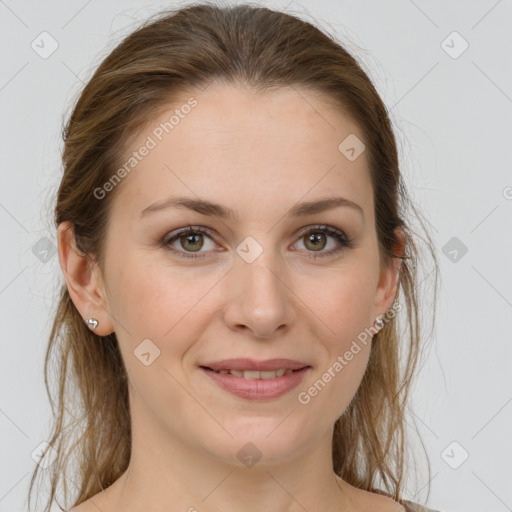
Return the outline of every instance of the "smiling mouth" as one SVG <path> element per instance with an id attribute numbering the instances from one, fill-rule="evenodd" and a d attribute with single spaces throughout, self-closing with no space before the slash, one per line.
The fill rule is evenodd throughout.
<path id="1" fill-rule="evenodd" d="M 247 370 L 243 371 L 226 369 L 220 370 L 214 370 L 208 367 L 202 367 L 203 369 L 214 372 L 220 374 L 231 374 L 231 375 L 249 380 L 258 379 L 267 380 L 285 376 L 307 368 L 307 367 L 295 370 L 289 369 L 280 369 L 269 371 L 261 371 Z"/>

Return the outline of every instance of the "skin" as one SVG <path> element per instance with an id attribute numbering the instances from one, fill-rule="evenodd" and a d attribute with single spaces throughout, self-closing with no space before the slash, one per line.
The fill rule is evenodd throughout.
<path id="1" fill-rule="evenodd" d="M 364 139 L 359 128 L 349 117 L 328 107 L 318 94 L 287 87 L 259 94 L 241 86 L 213 84 L 205 92 L 183 95 L 183 104 L 192 94 L 199 103 L 116 187 L 106 238 L 104 270 L 75 250 L 68 223 L 58 226 L 59 259 L 72 299 L 84 319 L 94 317 L 100 322 L 95 332 L 103 336 L 115 330 L 128 373 L 132 430 L 132 456 L 128 470 L 111 486 L 72 510 L 76 512 L 194 511 L 262 511 L 275 512 L 361 510 L 404 511 L 393 499 L 353 488 L 333 474 L 331 455 L 333 424 L 352 400 L 367 366 L 371 341 L 306 405 L 298 403 L 297 394 L 309 388 L 378 316 L 390 309 L 397 293 L 398 259 L 389 267 L 380 267 L 370 176 L 365 152 L 351 162 L 337 148 L 350 133 Z M 313 366 L 300 386 L 283 396 L 269 401 L 253 401 L 233 396 L 217 386 L 197 365 L 230 357 L 270 358 L 287 356 Z M 209 199 L 238 211 L 238 220 L 221 219 L 182 208 L 167 208 L 140 218 L 141 210 L 172 195 Z M 328 196 L 343 196 L 362 206 L 364 218 L 353 208 L 340 207 L 303 217 L 287 218 L 285 213 L 298 202 L 319 200 Z M 204 259 L 185 259 L 159 244 L 164 236 L 190 224 L 211 229 L 194 244 L 176 238 L 171 246 L 182 254 L 204 254 Z M 329 234 L 321 235 L 317 251 L 302 229 L 325 224 L 343 231 L 355 244 L 334 255 L 326 255 L 340 244 Z M 250 264 L 236 254 L 236 248 L 248 236 L 254 237 L 264 252 Z M 160 349 L 160 355 L 147 367 L 132 352 L 148 337 Z M 140 147 L 153 128 L 170 117 L 176 105 L 168 106 L 132 142 L 131 151 Z M 263 454 L 256 464 L 248 469 L 236 454 L 249 441 Z M 326 256 L 312 259 L 319 251 Z"/>

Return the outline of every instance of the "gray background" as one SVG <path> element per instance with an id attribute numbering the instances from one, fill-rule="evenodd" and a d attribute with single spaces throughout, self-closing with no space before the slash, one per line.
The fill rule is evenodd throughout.
<path id="1" fill-rule="evenodd" d="M 512 393 L 511 364 L 512 262 L 512 126 L 512 1 L 322 1 L 262 1 L 259 3 L 300 15 L 337 35 L 370 74 L 391 112 L 399 143 L 402 166 L 412 197 L 429 220 L 439 256 L 442 283 L 436 326 L 423 370 L 415 386 L 410 421 L 417 424 L 431 460 L 432 490 L 427 505 L 445 512 L 512 511 L 511 462 Z M 0 0 L 1 66 L 0 70 L 1 154 L 0 222 L 2 242 L 0 274 L 0 320 L 2 327 L 0 369 L 2 380 L 0 388 L 0 512 L 26 511 L 25 496 L 34 462 L 30 456 L 49 433 L 50 407 L 43 384 L 42 366 L 53 308 L 54 292 L 60 273 L 54 249 L 55 235 L 49 216 L 60 175 L 61 124 L 79 90 L 108 51 L 143 18 L 161 8 L 186 4 L 129 0 L 47 2 Z M 409 498 L 423 503 L 428 475 L 409 485 Z M 57 51 L 43 59 L 40 33 L 47 31 L 58 44 Z M 423 305 L 426 318 L 432 313 L 430 303 Z M 44 51 L 51 49 L 49 38 L 45 40 Z M 30 45 L 39 45 L 39 54 Z"/>

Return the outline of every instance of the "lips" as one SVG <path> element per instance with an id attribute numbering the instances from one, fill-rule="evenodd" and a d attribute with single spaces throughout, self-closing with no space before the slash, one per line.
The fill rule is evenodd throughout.
<path id="1" fill-rule="evenodd" d="M 214 382 L 221 388 L 229 393 L 238 397 L 250 400 L 269 400 L 278 398 L 286 394 L 299 385 L 307 373 L 311 372 L 311 366 L 304 362 L 285 358 L 277 358 L 259 361 L 247 358 L 239 358 L 214 361 L 199 365 L 200 369 Z"/>
<path id="2" fill-rule="evenodd" d="M 200 365 L 201 367 L 219 372 L 223 371 L 225 373 L 233 371 L 238 372 L 270 372 L 280 370 L 285 370 L 285 372 L 291 370 L 298 370 L 310 366 L 307 363 L 286 358 L 277 358 L 259 361 L 247 358 L 238 358 L 234 359 L 228 359 L 210 362 Z"/>
<path id="3" fill-rule="evenodd" d="M 242 377 L 246 379 L 261 379 L 266 380 L 284 376 L 300 370 L 285 369 L 281 368 L 276 370 L 264 371 L 244 370 L 246 371 L 230 370 L 225 369 L 221 370 L 214 370 L 207 368 L 210 370 L 220 374 L 228 374 L 232 375 L 236 377 Z"/>
<path id="4" fill-rule="evenodd" d="M 307 366 L 296 370 L 290 370 L 282 376 L 268 377 L 262 377 L 261 375 L 267 373 L 274 374 L 279 370 L 258 372 L 260 371 L 249 370 L 243 373 L 255 374 L 250 378 L 234 375 L 235 370 L 227 371 L 223 373 L 201 366 L 200 368 L 203 373 L 223 390 L 242 399 L 262 401 L 276 399 L 288 393 L 299 385 L 306 375 L 311 371 L 311 367 Z"/>

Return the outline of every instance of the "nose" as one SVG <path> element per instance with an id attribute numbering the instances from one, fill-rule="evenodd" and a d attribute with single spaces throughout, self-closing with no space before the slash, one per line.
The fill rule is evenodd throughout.
<path id="1" fill-rule="evenodd" d="M 272 256 L 270 250 L 264 250 L 256 260 L 250 263 L 237 256 L 233 268 L 227 275 L 228 282 L 227 286 L 228 292 L 224 312 L 224 321 L 231 330 L 240 331 L 250 331 L 252 336 L 264 339 L 272 338 L 279 329 L 285 331 L 290 328 L 295 318 L 294 297 L 293 291 L 285 281 L 287 273 L 282 263 Z"/>

